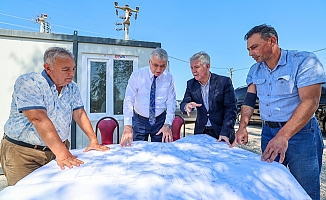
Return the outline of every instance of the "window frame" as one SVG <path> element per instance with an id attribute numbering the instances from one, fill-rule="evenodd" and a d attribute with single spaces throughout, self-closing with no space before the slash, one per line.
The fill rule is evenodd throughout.
<path id="1" fill-rule="evenodd" d="M 138 69 L 138 63 L 139 57 L 131 55 L 131 56 L 127 55 L 107 54 L 82 54 L 82 70 L 81 74 L 82 78 L 80 88 L 83 101 L 85 110 L 91 122 L 92 121 L 96 121 L 101 118 L 105 116 L 112 116 L 119 120 L 123 120 L 123 114 L 119 115 L 114 115 L 114 96 L 113 98 L 114 92 L 114 86 L 113 88 L 114 80 L 113 81 L 114 73 L 114 60 L 131 60 L 133 63 L 133 67 L 132 72 Z M 90 113 L 90 84 L 91 62 L 106 62 L 107 67 L 106 72 L 106 113 Z"/>

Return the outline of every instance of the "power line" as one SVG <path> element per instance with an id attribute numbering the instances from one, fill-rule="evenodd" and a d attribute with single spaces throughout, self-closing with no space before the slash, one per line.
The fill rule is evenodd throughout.
<path id="1" fill-rule="evenodd" d="M 29 19 L 16 16 L 3 13 L 0 13 L 0 15 L 2 15 L 15 18 L 29 21 L 34 21 L 30 19 Z"/>
<path id="2" fill-rule="evenodd" d="M 74 30 L 81 31 L 94 34 L 100 35 L 113 37 L 117 38 L 116 36 L 110 35 L 105 34 L 91 31 L 75 28 L 65 26 L 54 24 L 51 23 L 51 26 L 56 26 L 62 28 L 64 28 Z M 16 16 L 3 13 L 0 13 L 0 15 L 2 15 L 14 18 L 25 20 L 33 22 L 36 22 L 33 20 L 29 19 Z M 20 27 L 36 30 L 38 30 L 38 29 L 25 26 L 14 24 L 3 22 L 0 23 L 4 24 Z"/>
<path id="3" fill-rule="evenodd" d="M 62 28 L 71 29 L 72 30 L 83 31 L 84 32 L 96 34 L 105 36 L 116 37 L 116 36 L 109 35 L 101 33 L 90 31 L 85 30 L 81 29 L 68 27 L 54 24 L 51 24 L 51 26 L 56 26 Z"/>
<path id="4" fill-rule="evenodd" d="M 59 7 L 54 6 L 46 4 L 42 2 L 39 2 L 35 0 L 29 0 L 40 4 L 46 5 L 46 6 L 55 8 L 59 10 L 65 11 L 70 13 L 74 13 L 82 16 L 95 19 L 100 21 L 109 22 L 109 21 L 97 18 L 90 16 L 89 16 L 75 12 L 74 12 L 71 10 L 66 10 Z"/>
<path id="5" fill-rule="evenodd" d="M 188 63 L 190 62 L 186 61 L 170 56 L 167 57 L 169 57 L 176 60 L 187 63 Z"/>
<path id="6" fill-rule="evenodd" d="M 9 23 L 5 22 L 2 22 L 0 21 L 1 24 L 4 24 L 14 26 L 25 28 L 34 30 L 38 30 L 38 29 L 25 26 L 14 24 Z"/>
<path id="7" fill-rule="evenodd" d="M 313 51 L 311 52 L 317 52 L 321 51 L 326 50 L 326 48 L 322 48 L 324 49 L 321 49 Z"/>

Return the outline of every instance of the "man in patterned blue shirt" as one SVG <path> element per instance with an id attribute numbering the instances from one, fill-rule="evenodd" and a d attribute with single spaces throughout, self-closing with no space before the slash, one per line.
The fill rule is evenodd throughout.
<path id="1" fill-rule="evenodd" d="M 277 33 L 273 27 L 263 24 L 253 28 L 244 36 L 247 41 L 247 47 L 249 54 L 257 63 L 252 66 L 247 76 L 247 81 L 248 89 L 241 112 L 241 118 L 235 141 L 231 146 L 232 147 L 236 144 L 246 144 L 248 141 L 248 133 L 246 128 L 253 112 L 257 94 L 259 101 L 260 114 L 263 121 L 261 138 L 262 160 L 270 162 L 277 161 L 288 167 L 293 175 L 312 199 L 320 199 L 320 175 L 322 163 L 322 157 L 324 145 L 320 128 L 318 123 L 314 114 L 319 105 L 321 90 L 321 84 L 326 82 L 326 78 L 322 64 L 313 53 L 307 52 L 281 49 L 278 45 L 278 37 Z"/>
<path id="2" fill-rule="evenodd" d="M 84 109 L 78 87 L 73 81 L 76 69 L 73 54 L 69 51 L 63 48 L 57 47 L 53 47 L 46 50 L 44 54 L 44 69 L 41 73 L 32 73 L 24 74 L 17 78 L 14 88 L 12 99 L 10 115 L 4 127 L 4 137 L 1 142 L 1 163 L 3 171 L 7 179 L 8 185 L 14 185 L 20 180 L 38 168 L 46 164 L 55 158 L 58 165 L 62 170 L 66 167 L 71 168 L 84 163 L 69 152 L 69 143 L 68 139 L 71 125 L 72 117 L 90 140 L 89 146 L 84 151 L 94 150 L 104 151 L 110 148 L 99 144 L 90 122 Z"/>

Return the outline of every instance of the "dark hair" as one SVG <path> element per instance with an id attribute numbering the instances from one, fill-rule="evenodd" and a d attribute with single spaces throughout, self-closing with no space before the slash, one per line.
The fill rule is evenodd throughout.
<path id="1" fill-rule="evenodd" d="M 274 36 L 276 37 L 278 44 L 278 35 L 276 31 L 272 26 L 264 24 L 253 27 L 244 37 L 244 40 L 248 40 L 252 35 L 256 33 L 260 33 L 262 39 L 267 40 L 271 37 Z"/>

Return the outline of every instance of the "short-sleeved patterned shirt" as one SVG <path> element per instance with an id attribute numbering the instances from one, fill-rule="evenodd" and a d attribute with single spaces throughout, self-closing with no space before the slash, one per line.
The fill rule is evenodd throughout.
<path id="1" fill-rule="evenodd" d="M 326 78 L 323 66 L 315 55 L 309 52 L 302 52 L 291 50 L 281 50 L 281 56 L 277 66 L 271 71 L 265 63 L 265 62 L 256 63 L 251 68 L 246 79 L 247 85 L 254 84 L 256 85 L 257 93 L 259 100 L 259 106 L 261 119 L 266 121 L 285 122 L 289 120 L 292 114 L 300 102 L 298 91 L 299 88 L 315 84 L 326 83 Z"/>
<path id="2" fill-rule="evenodd" d="M 76 83 L 73 82 L 63 87 L 59 95 L 55 85 L 44 70 L 42 73 L 33 73 L 24 74 L 18 77 L 15 83 L 12 99 L 10 115 L 4 127 L 5 134 L 9 136 L 10 138 L 31 144 L 44 146 L 46 145 L 36 130 L 34 126 L 26 117 L 22 112 L 23 110 L 40 109 L 45 109 L 49 118 L 52 122 L 62 141 L 68 139 L 70 131 L 73 111 L 84 107 L 82 101 L 79 90 Z"/>

